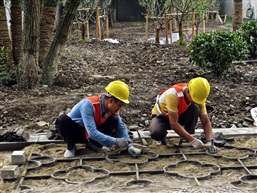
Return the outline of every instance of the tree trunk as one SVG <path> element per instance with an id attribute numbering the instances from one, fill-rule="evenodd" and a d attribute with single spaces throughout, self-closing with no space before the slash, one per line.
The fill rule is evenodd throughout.
<path id="1" fill-rule="evenodd" d="M 52 41 L 53 40 L 55 25 L 55 20 L 56 8 L 54 7 L 46 7 L 46 6 L 42 8 L 42 14 L 40 22 L 40 38 L 39 57 L 39 65 L 41 69 L 43 64 L 44 59 L 48 52 Z"/>
<path id="2" fill-rule="evenodd" d="M 114 26 L 114 12 L 113 7 L 110 11 L 109 15 L 110 21 L 109 26 L 112 27 Z"/>
<path id="3" fill-rule="evenodd" d="M 194 35 L 198 35 L 199 33 L 199 25 L 200 24 L 196 25 L 196 34 Z"/>
<path id="4" fill-rule="evenodd" d="M 17 65 L 18 65 L 20 57 L 21 46 L 22 32 L 22 16 L 21 7 L 20 5 L 12 4 L 11 7 L 11 25 L 12 43 L 12 49 L 14 64 Z"/>
<path id="5" fill-rule="evenodd" d="M 182 42 L 184 41 L 183 34 L 183 28 L 182 23 L 183 22 L 179 21 L 179 42 L 183 43 Z"/>
<path id="6" fill-rule="evenodd" d="M 233 31 L 234 31 L 238 30 L 240 26 L 243 22 L 242 4 L 242 0 L 233 0 Z"/>
<path id="7" fill-rule="evenodd" d="M 156 29 L 156 33 L 155 42 L 156 44 L 160 44 L 160 28 L 157 27 Z"/>
<path id="8" fill-rule="evenodd" d="M 54 78 L 57 73 L 57 70 L 58 64 L 60 60 L 60 53 L 66 42 L 68 37 L 69 32 L 71 29 L 72 24 L 74 19 L 77 12 L 77 9 L 80 3 L 80 0 L 67 0 L 65 5 L 63 14 L 60 21 L 59 25 L 57 26 L 56 33 L 52 42 L 50 46 L 49 52 L 47 54 L 43 63 L 43 70 L 42 74 L 41 81 L 44 84 L 50 85 L 53 84 Z"/>
<path id="9" fill-rule="evenodd" d="M 38 85 L 39 81 L 39 66 L 38 62 L 39 48 L 39 38 L 40 32 L 39 28 L 40 20 L 40 11 L 41 7 L 40 0 L 24 0 L 24 15 L 23 30 L 22 37 L 21 54 L 19 63 L 18 68 L 18 85 L 22 88 L 30 89 L 35 87 Z"/>
<path id="10" fill-rule="evenodd" d="M 6 14 L 5 12 L 5 8 L 4 6 L 0 6 L 0 46 L 3 46 L 8 49 L 9 53 L 7 65 L 10 64 L 10 65 L 13 64 L 13 58 L 11 52 L 12 49 L 11 42 L 10 38 L 9 33 L 7 22 Z"/>
<path id="11" fill-rule="evenodd" d="M 6 17 L 5 8 L 4 6 L 0 6 L 0 46 L 4 46 L 10 50 L 11 50 L 11 43 L 8 31 L 7 21 Z"/>
<path id="12" fill-rule="evenodd" d="M 55 26 L 56 28 L 59 24 L 61 17 L 63 13 L 63 9 L 64 7 L 62 2 L 59 2 L 57 6 L 56 17 L 55 22 Z"/>

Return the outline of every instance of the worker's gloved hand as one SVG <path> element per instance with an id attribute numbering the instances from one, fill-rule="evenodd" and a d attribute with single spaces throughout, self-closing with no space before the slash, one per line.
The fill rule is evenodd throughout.
<path id="1" fill-rule="evenodd" d="M 210 154 L 214 154 L 218 153 L 218 149 L 214 144 L 213 138 L 212 140 L 207 140 L 206 143 L 207 144 L 212 146 L 208 147 L 208 151 Z"/>
<path id="2" fill-rule="evenodd" d="M 194 138 L 194 140 L 189 143 L 195 148 L 199 148 L 202 147 L 203 143 L 202 141 L 196 138 Z"/>
<path id="3" fill-rule="evenodd" d="M 135 158 L 140 156 L 141 152 L 141 149 L 135 148 L 134 146 L 130 146 L 128 149 L 129 154 L 131 154 L 134 158 L 135 156 Z"/>
<path id="4" fill-rule="evenodd" d="M 128 148 L 131 143 L 132 145 L 132 141 L 131 140 L 124 137 L 122 138 L 116 138 L 116 140 L 115 145 L 116 145 L 121 148 Z"/>

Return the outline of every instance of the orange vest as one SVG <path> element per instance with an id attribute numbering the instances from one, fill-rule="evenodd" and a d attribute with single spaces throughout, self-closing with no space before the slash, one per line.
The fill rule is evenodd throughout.
<path id="1" fill-rule="evenodd" d="M 185 100 L 184 93 L 183 95 L 179 95 L 178 98 L 178 114 L 180 115 L 186 111 L 187 109 L 191 104 L 192 103 L 187 104 Z M 189 84 L 186 83 L 180 83 L 176 84 L 172 86 L 169 87 L 169 88 L 162 90 L 159 94 L 159 96 L 167 90 L 171 88 L 175 88 L 175 89 L 177 93 L 182 92 L 183 92 L 183 88 Z M 165 114 L 166 116 L 169 114 Z"/>
<path id="2" fill-rule="evenodd" d="M 93 103 L 94 113 L 94 119 L 96 126 L 98 126 L 104 123 L 112 114 L 110 114 L 104 118 L 102 117 L 102 113 L 103 113 L 101 109 L 100 100 L 100 98 L 104 97 L 102 96 L 93 96 L 85 98 L 90 101 L 91 101 L 92 105 Z M 118 113 L 117 111 L 116 115 Z"/>
<path id="3" fill-rule="evenodd" d="M 94 119 L 96 126 L 98 126 L 104 123 L 112 114 L 110 114 L 104 118 L 102 118 L 102 112 L 100 102 L 100 98 L 104 97 L 102 96 L 98 95 L 100 96 L 95 96 L 87 97 L 86 99 L 90 101 L 91 101 L 92 104 L 94 109 Z M 85 129 L 85 134 L 86 138 L 89 138 L 89 136 L 86 130 Z M 118 112 L 114 113 L 117 114 L 118 114 Z"/>

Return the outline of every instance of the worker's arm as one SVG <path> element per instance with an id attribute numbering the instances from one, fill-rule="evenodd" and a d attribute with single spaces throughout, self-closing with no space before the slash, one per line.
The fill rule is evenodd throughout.
<path id="1" fill-rule="evenodd" d="M 207 141 L 212 139 L 212 127 L 211 122 L 209 118 L 207 113 L 203 114 L 200 113 L 200 119 L 202 124 L 203 130 L 204 128 L 204 133 Z"/>
<path id="2" fill-rule="evenodd" d="M 166 98 L 165 103 L 166 101 L 166 106 L 168 113 L 169 121 L 171 129 L 173 129 L 180 137 L 184 138 L 195 148 L 201 147 L 203 143 L 202 142 L 201 140 L 195 138 L 194 136 L 190 135 L 178 121 L 179 120 L 178 107 L 178 99 L 176 95 L 170 94 L 171 95 L 167 95 Z"/>
<path id="3" fill-rule="evenodd" d="M 117 137 L 123 138 L 124 137 L 128 139 L 129 140 L 131 140 L 130 135 L 129 137 L 128 131 L 120 116 L 120 114 L 118 114 L 118 122 L 117 126 L 115 130 L 115 135 L 116 133 Z"/>
<path id="4" fill-rule="evenodd" d="M 169 121 L 171 128 L 172 129 L 181 137 L 186 139 L 188 142 L 192 142 L 195 138 L 187 132 L 181 124 L 180 125 L 178 121 L 179 117 L 178 112 L 174 112 L 169 110 L 168 112 L 169 120 Z"/>
<path id="5" fill-rule="evenodd" d="M 97 127 L 94 120 L 94 108 L 91 102 L 87 100 L 84 100 L 83 104 L 79 107 L 79 111 L 81 115 L 81 117 L 83 121 L 84 126 L 88 133 L 89 137 L 104 146 L 111 147 L 116 142 L 116 138 L 107 135 L 97 130 Z"/>
<path id="6" fill-rule="evenodd" d="M 204 129 L 204 132 L 206 140 L 206 144 L 211 144 L 211 145 L 208 150 L 209 153 L 214 154 L 218 152 L 218 150 L 216 146 L 214 144 L 212 137 L 212 127 L 211 122 L 207 114 L 207 113 L 203 114 L 200 114 L 200 118 L 202 125 Z"/>
<path id="7" fill-rule="evenodd" d="M 168 95 L 167 95 L 165 99 L 167 112 L 168 112 L 169 121 L 171 129 L 173 129 L 180 137 L 185 138 L 188 142 L 192 142 L 194 139 L 194 137 L 187 132 L 182 125 L 178 122 L 179 118 L 178 109 L 178 98 L 176 95 L 170 94 Z"/>

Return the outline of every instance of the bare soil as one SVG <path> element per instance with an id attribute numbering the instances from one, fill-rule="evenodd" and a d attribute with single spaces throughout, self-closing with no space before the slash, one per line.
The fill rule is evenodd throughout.
<path id="1" fill-rule="evenodd" d="M 182 82 L 188 82 L 192 77 L 201 76 L 207 77 L 211 85 L 211 93 L 208 99 L 207 108 L 214 128 L 247 127 L 253 127 L 253 121 L 250 114 L 250 109 L 257 106 L 257 97 L 256 93 L 257 85 L 257 62 L 246 63 L 240 62 L 234 64 L 234 71 L 224 77 L 218 78 L 213 76 L 207 71 L 189 63 L 189 55 L 186 47 L 178 46 L 177 44 L 165 45 L 145 43 L 145 22 L 135 22 L 133 23 L 115 23 L 110 30 L 110 38 L 119 40 L 118 44 L 92 39 L 88 41 L 69 40 L 62 54 L 62 58 L 59 67 L 59 72 L 53 86 L 47 86 L 43 85 L 33 90 L 20 90 L 15 85 L 11 87 L 0 86 L 0 131 L 12 128 L 22 128 L 31 133 L 49 130 L 52 126 L 53 122 L 60 112 L 67 111 L 75 104 L 84 97 L 104 92 L 104 88 L 110 81 L 118 79 L 126 82 L 131 88 L 130 104 L 125 106 L 121 112 L 124 122 L 131 128 L 146 130 L 156 95 L 159 91 L 175 83 Z M 231 149 L 221 149 L 217 157 L 208 155 L 204 149 L 197 150 L 189 148 L 182 148 L 182 152 L 189 155 L 182 156 L 175 147 L 157 145 L 155 141 L 147 140 L 149 146 L 143 151 L 150 151 L 162 155 L 156 160 L 152 160 L 140 165 L 140 160 L 135 161 L 139 165 L 123 163 L 121 160 L 112 164 L 103 158 L 107 155 L 86 150 L 81 146 L 74 161 L 58 161 L 53 164 L 26 173 L 25 166 L 19 166 L 21 175 L 17 181 L 0 181 L 0 192 L 121 192 L 240 192 L 256 192 L 257 183 L 247 185 L 239 181 L 239 177 L 249 174 L 236 158 L 243 158 L 245 164 L 257 166 L 256 157 L 248 156 L 249 152 L 245 150 Z M 234 168 L 223 170 L 217 175 L 210 175 L 208 179 L 198 181 L 196 170 L 192 173 L 193 178 L 183 178 L 163 173 L 163 167 L 185 159 L 199 161 L 203 164 L 216 164 L 222 167 L 236 166 Z M 63 180 L 58 180 L 42 176 L 50 176 L 53 172 L 65 170 L 71 166 L 86 165 L 111 171 L 109 177 L 94 180 L 90 184 L 86 179 L 91 175 L 95 177 L 95 173 L 88 175 L 89 171 L 79 168 L 71 173 L 57 173 L 70 179 L 74 176 L 76 183 L 68 183 Z M 49 144 L 41 145 L 35 144 L 24 149 L 29 160 L 34 158 L 32 153 L 39 153 L 59 160 L 63 159 L 63 155 L 65 148 L 65 144 Z M 257 141 L 255 136 L 237 137 L 232 144 L 239 148 L 244 147 L 257 150 Z M 207 25 L 207 30 L 231 30 L 231 25 L 218 25 L 213 22 Z M 11 152 L 0 152 L 0 167 L 10 163 Z M 39 176 L 35 178 L 19 180 L 22 175 Z M 150 26 L 149 37 L 154 37 L 154 29 Z M 106 154 L 117 153 L 118 149 L 112 149 Z M 19 189 L 18 185 L 27 186 L 31 189 Z M 257 167 L 251 169 L 252 174 L 257 174 Z M 125 174 L 117 175 L 121 171 L 134 172 Z M 178 143 L 177 139 L 170 139 L 170 143 Z M 136 173 L 136 167 L 141 171 L 156 171 Z M 139 180 L 146 179 L 152 183 L 149 184 Z M 126 185 L 129 180 L 134 180 L 132 184 Z M 180 173 L 187 171 L 186 165 Z M 164 39 L 164 31 L 161 34 Z M 234 185 L 230 183 L 235 181 Z"/>

